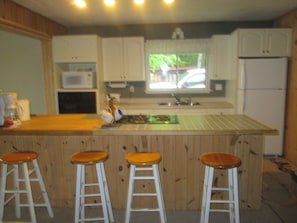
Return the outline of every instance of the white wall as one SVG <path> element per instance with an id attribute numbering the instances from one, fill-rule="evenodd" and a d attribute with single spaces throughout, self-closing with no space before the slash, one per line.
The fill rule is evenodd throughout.
<path id="1" fill-rule="evenodd" d="M 18 99 L 30 99 L 30 106 L 31 114 L 46 114 L 43 73 L 43 72 L 41 41 L 40 40 L 17 34 L 6 31 L 0 29 L 0 90 L 7 92 L 8 91 L 18 92 Z"/>

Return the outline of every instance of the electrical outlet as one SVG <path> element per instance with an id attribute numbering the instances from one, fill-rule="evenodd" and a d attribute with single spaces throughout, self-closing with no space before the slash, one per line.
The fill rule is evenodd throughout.
<path id="1" fill-rule="evenodd" d="M 131 92 L 129 93 L 134 93 L 135 89 L 134 86 L 130 86 L 129 91 Z"/>
<path id="2" fill-rule="evenodd" d="M 215 90 L 218 91 L 222 91 L 223 89 L 223 85 L 221 84 L 215 84 Z"/>

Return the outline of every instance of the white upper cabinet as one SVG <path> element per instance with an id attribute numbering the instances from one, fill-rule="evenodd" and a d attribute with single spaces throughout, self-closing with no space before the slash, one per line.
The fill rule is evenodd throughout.
<path id="1" fill-rule="evenodd" d="M 53 54 L 54 62 L 97 62 L 98 48 L 98 39 L 96 35 L 70 35 L 68 36 L 57 36 L 53 37 Z"/>
<path id="2" fill-rule="evenodd" d="M 238 57 L 287 57 L 291 56 L 291 44 L 292 33 L 291 29 L 268 28 L 270 29 L 238 29 L 238 38 L 239 42 L 238 49 Z"/>
<path id="3" fill-rule="evenodd" d="M 130 37 L 120 38 L 116 37 L 114 38 L 103 38 L 103 65 L 104 81 L 145 81 L 144 68 L 144 37 Z"/>
<path id="4" fill-rule="evenodd" d="M 230 79 L 231 75 L 231 60 L 232 62 L 231 53 L 231 35 L 213 35 L 211 39 L 211 50 L 208 69 L 208 74 L 210 75 L 210 79 L 223 80 L 225 80 Z"/>

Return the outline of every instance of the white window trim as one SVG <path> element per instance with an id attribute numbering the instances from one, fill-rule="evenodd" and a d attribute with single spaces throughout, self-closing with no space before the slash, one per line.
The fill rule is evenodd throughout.
<path id="1" fill-rule="evenodd" d="M 177 93 L 210 93 L 209 81 L 210 83 L 209 78 L 206 74 L 207 79 L 206 84 L 206 88 L 204 89 L 150 89 L 149 86 L 149 55 L 156 53 L 177 53 L 175 54 L 184 53 L 193 53 L 200 52 L 209 55 L 210 50 L 211 46 L 211 39 L 187 39 L 185 40 L 148 40 L 145 42 L 146 68 L 145 74 L 146 76 L 146 93 L 151 94 L 155 94 L 172 92 Z"/>

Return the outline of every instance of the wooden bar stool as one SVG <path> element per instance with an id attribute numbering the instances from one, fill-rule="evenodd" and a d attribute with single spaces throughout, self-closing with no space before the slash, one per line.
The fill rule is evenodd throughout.
<path id="1" fill-rule="evenodd" d="M 108 153 L 103 151 L 85 151 L 73 154 L 71 158 L 71 163 L 77 165 L 76 189 L 75 210 L 75 223 L 83 222 L 88 221 L 104 221 L 105 223 L 114 222 L 114 218 L 111 204 L 110 199 L 107 181 L 105 173 L 104 162 L 108 157 Z M 96 165 L 97 178 L 98 182 L 94 183 L 86 183 L 85 176 L 85 165 Z M 86 218 L 85 207 L 93 207 L 96 206 L 102 206 L 103 216 Z M 87 203 L 85 199 L 91 197 L 100 197 L 102 203 Z M 88 194 L 84 193 L 87 187 L 98 187 L 99 193 Z"/>
<path id="2" fill-rule="evenodd" d="M 32 151 L 26 151 L 24 152 L 15 152 L 3 154 L 0 158 L 1 166 L 1 178 L 0 201 L 0 222 L 4 221 L 3 220 L 4 214 L 4 208 L 6 204 L 15 198 L 15 205 L 16 217 L 19 218 L 21 217 L 21 207 L 28 207 L 29 209 L 31 221 L 32 223 L 36 223 L 35 207 L 46 207 L 49 215 L 52 219 L 54 216 L 46 190 L 40 171 L 37 160 L 38 154 Z M 33 200 L 33 196 L 31 188 L 31 182 L 38 182 L 40 187 L 41 193 L 42 196 L 37 197 L 39 198 L 43 197 L 44 203 L 40 203 L 39 200 Z M 6 189 L 6 183 L 7 179 L 12 173 L 14 185 L 14 189 Z M 26 194 L 28 203 L 23 203 L 20 194 Z M 21 177 L 19 173 L 19 167 L 21 167 L 23 172 Z M 28 163 L 32 163 L 32 169 L 29 169 Z M 12 168 L 8 169 L 8 166 L 12 166 Z"/>
<path id="3" fill-rule="evenodd" d="M 131 212 L 146 212 L 144 211 L 156 212 L 156 211 L 160 213 L 160 217 L 161 223 L 166 223 L 166 216 L 164 202 L 162 192 L 160 179 L 158 167 L 158 163 L 161 161 L 161 157 L 159 153 L 150 153 L 144 152 L 142 153 L 131 153 L 127 154 L 126 159 L 130 165 L 130 173 L 128 191 L 127 201 L 126 214 L 125 223 L 129 223 L 130 221 Z M 133 196 L 143 196 L 141 197 L 149 196 L 153 196 L 157 197 L 158 208 L 133 209 L 132 206 Z M 134 193 L 134 180 L 154 180 L 156 191 L 155 193 Z M 136 171 L 152 171 L 152 176 L 140 176 L 139 173 L 136 177 Z"/>
<path id="4" fill-rule="evenodd" d="M 238 187 L 237 167 L 241 166 L 241 161 L 239 157 L 233 155 L 228 153 L 212 152 L 214 153 L 206 153 L 201 155 L 200 158 L 201 162 L 205 165 L 205 173 L 204 182 L 202 203 L 201 210 L 201 218 L 200 223 L 209 223 L 209 216 L 210 212 L 228 212 L 230 217 L 230 223 L 240 223 L 239 210 Z M 225 188 L 213 187 L 213 178 L 215 169 L 224 169 L 228 170 L 228 187 Z M 211 196 L 213 191 L 228 191 L 228 200 L 212 200 Z M 229 209 L 218 209 L 220 208 L 213 209 L 209 206 L 213 203 L 222 204 L 229 204 Z"/>

